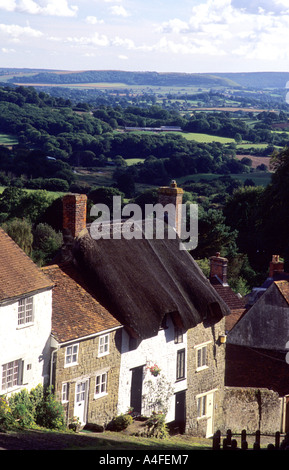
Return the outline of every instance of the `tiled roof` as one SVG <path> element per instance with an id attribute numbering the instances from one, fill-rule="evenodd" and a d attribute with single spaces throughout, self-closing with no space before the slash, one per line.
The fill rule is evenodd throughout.
<path id="1" fill-rule="evenodd" d="M 225 327 L 227 331 L 230 331 L 233 327 L 239 320 L 244 313 L 246 309 L 245 308 L 245 302 L 233 291 L 229 285 L 224 285 L 219 282 L 217 278 L 212 278 L 211 283 L 219 295 L 227 305 L 232 313 L 227 315 L 225 321 Z"/>
<path id="2" fill-rule="evenodd" d="M 52 282 L 41 270 L 7 234 L 0 227 L 0 302 L 11 299 L 20 297 L 26 294 L 32 293 L 36 291 L 52 288 Z"/>
<path id="3" fill-rule="evenodd" d="M 54 265 L 43 268 L 43 271 L 53 282 L 55 286 L 53 290 L 52 332 L 53 335 L 60 343 L 87 336 L 103 331 L 121 326 L 119 322 L 95 299 L 85 287 L 82 280 L 76 270 L 71 266 L 63 266 Z"/>
<path id="4" fill-rule="evenodd" d="M 281 280 L 283 281 L 275 281 L 275 285 L 276 285 L 286 301 L 289 305 L 289 282 L 285 280 Z"/>

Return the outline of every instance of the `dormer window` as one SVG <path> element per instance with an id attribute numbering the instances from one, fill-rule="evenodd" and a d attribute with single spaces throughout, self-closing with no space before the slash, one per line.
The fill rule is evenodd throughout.
<path id="1" fill-rule="evenodd" d="M 18 305 L 18 326 L 22 326 L 33 323 L 33 297 L 26 297 L 28 298 L 21 299 L 19 300 Z"/>

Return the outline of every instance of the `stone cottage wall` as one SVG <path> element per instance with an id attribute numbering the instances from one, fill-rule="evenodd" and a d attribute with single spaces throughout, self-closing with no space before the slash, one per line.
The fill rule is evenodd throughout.
<path id="1" fill-rule="evenodd" d="M 219 337 L 225 333 L 225 319 L 223 319 L 214 326 L 205 328 L 202 323 L 188 331 L 188 387 L 186 403 L 186 432 L 196 436 L 206 436 L 207 428 L 207 417 L 198 418 L 197 403 L 197 396 L 214 390 L 213 417 L 213 432 L 218 429 L 223 425 L 223 414 L 222 412 L 224 388 L 225 354 L 225 349 L 226 345 L 221 343 Z M 201 370 L 197 370 L 197 351 L 195 346 L 200 345 L 209 341 L 207 346 L 208 358 L 208 367 Z"/>
<path id="2" fill-rule="evenodd" d="M 219 430 L 224 433 L 228 428 L 234 433 L 240 433 L 244 429 L 249 433 L 254 433 L 258 430 L 264 434 L 275 434 L 276 431 L 280 431 L 281 416 L 282 410 L 282 401 L 277 393 L 271 390 L 265 389 L 231 387 L 226 387 L 225 389 L 223 413 L 224 417 L 224 428 Z"/>
<path id="3" fill-rule="evenodd" d="M 61 402 L 61 392 L 63 383 L 69 383 L 69 402 L 64 405 L 68 422 L 73 418 L 75 401 L 76 383 L 82 380 L 89 379 L 89 384 L 87 418 L 87 423 L 92 424 L 96 424 L 102 426 L 106 426 L 117 413 L 120 361 L 120 349 L 121 333 L 119 329 L 110 333 L 110 341 L 109 354 L 98 357 L 99 336 L 89 339 L 81 341 L 75 341 L 75 344 L 79 343 L 78 364 L 69 367 L 65 367 L 65 356 L 66 346 L 61 347 L 57 352 L 57 356 L 55 366 L 55 391 L 57 399 Z M 95 385 L 96 377 L 99 373 L 108 371 L 108 385 L 107 394 L 98 398 L 95 397 Z"/>

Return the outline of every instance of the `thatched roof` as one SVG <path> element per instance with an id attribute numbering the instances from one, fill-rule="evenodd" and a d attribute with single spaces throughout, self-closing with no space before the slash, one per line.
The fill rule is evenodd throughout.
<path id="1" fill-rule="evenodd" d="M 230 314 L 230 310 L 207 280 L 192 257 L 187 251 L 179 249 L 179 239 L 149 240 L 144 238 L 128 240 L 124 238 L 118 239 L 104 239 L 94 240 L 88 230 L 82 232 L 80 236 L 75 240 L 73 248 L 74 261 L 91 286 L 102 305 L 136 336 L 142 339 L 157 335 L 163 319 L 166 314 L 171 314 L 177 325 L 187 329 L 191 328 L 202 322 L 207 326 L 214 324 L 224 316 Z"/>

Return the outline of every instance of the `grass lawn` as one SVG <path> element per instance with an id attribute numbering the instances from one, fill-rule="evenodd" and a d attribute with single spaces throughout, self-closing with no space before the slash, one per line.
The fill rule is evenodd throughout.
<path id="1" fill-rule="evenodd" d="M 256 185 L 262 186 L 266 186 L 270 183 L 271 179 L 271 173 L 261 172 L 256 172 L 252 173 L 233 174 L 227 175 L 234 179 L 240 180 L 243 184 L 246 179 L 252 179 Z M 186 182 L 197 182 L 201 179 L 206 179 L 204 180 L 210 181 L 214 179 L 219 178 L 224 175 L 213 174 L 211 173 L 204 173 L 202 174 L 197 174 L 184 176 L 176 179 L 178 184 L 180 185 Z"/>

